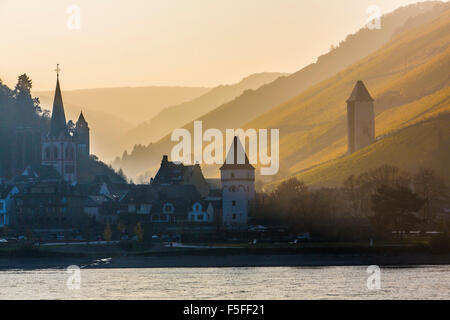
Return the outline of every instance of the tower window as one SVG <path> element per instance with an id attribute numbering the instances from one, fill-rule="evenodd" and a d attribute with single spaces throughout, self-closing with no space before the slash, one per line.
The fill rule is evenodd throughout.
<path id="1" fill-rule="evenodd" d="M 54 159 L 58 159 L 59 157 L 59 155 L 58 148 L 54 148 L 53 153 L 53 157 Z"/>
<path id="2" fill-rule="evenodd" d="M 65 151 L 65 158 L 68 160 L 73 160 L 74 158 L 74 152 L 73 148 L 69 147 L 67 147 Z"/>
<path id="3" fill-rule="evenodd" d="M 232 202 L 232 206 L 236 206 L 236 201 L 234 199 Z"/>
<path id="4" fill-rule="evenodd" d="M 232 219 L 235 220 L 236 220 L 236 216 L 235 212 L 232 216 Z"/>
<path id="5" fill-rule="evenodd" d="M 51 156 L 51 151 L 49 147 L 48 146 L 45 150 L 45 158 L 46 160 L 50 160 Z"/>

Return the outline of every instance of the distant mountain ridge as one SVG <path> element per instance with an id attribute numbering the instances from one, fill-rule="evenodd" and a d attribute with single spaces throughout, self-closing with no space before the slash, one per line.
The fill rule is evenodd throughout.
<path id="1" fill-rule="evenodd" d="M 81 106 L 90 110 L 106 112 L 119 117 L 130 123 L 137 124 L 141 123 L 143 119 L 151 118 L 164 108 L 168 106 L 191 100 L 211 90 L 211 88 L 205 87 L 160 86 L 132 87 L 102 88 L 71 90 L 64 90 L 64 77 L 62 77 L 61 82 L 63 98 L 65 102 Z M 36 97 L 53 97 L 53 91 L 46 91 L 42 92 L 32 92 Z"/>
<path id="2" fill-rule="evenodd" d="M 248 91 L 232 101 L 224 104 L 198 119 L 203 121 L 203 129 L 212 128 L 222 129 L 243 127 L 250 122 L 253 128 L 277 128 L 277 126 L 272 126 L 270 121 L 251 122 L 268 111 L 294 98 L 301 92 L 306 92 L 303 96 L 307 100 L 311 88 L 334 75 L 341 76 L 339 73 L 380 48 L 391 40 L 402 28 L 403 32 L 415 26 L 412 20 L 421 19 L 419 25 L 438 15 L 443 9 L 444 4 L 437 2 L 426 2 L 400 8 L 382 17 L 382 28 L 378 30 L 371 30 L 364 28 L 349 36 L 334 50 L 318 58 L 317 62 L 308 66 L 289 76 L 280 78 L 254 91 Z M 169 154 L 174 144 L 168 135 L 159 141 L 146 146 L 136 146 L 130 154 L 126 154 L 112 164 L 116 168 L 122 168 L 128 176 L 135 178 L 142 174 L 145 180 L 152 176 L 163 154 Z M 295 140 L 291 140 L 291 148 L 285 144 L 286 149 L 281 150 L 283 158 L 283 152 L 292 153 L 301 151 L 295 145 Z M 315 105 L 315 112 L 326 110 L 326 104 Z M 282 135 L 289 135 L 291 131 L 296 131 L 295 126 L 291 129 L 285 126 Z M 284 114 L 277 111 L 268 116 L 276 119 Z M 303 115 L 290 116 L 290 122 L 298 121 Z M 193 128 L 192 122 L 183 126 L 192 132 Z M 326 121 L 330 116 L 326 113 L 322 113 L 322 121 Z M 424 19 L 423 15 L 431 11 L 428 18 Z M 331 87 L 336 78 L 326 84 Z M 338 97 L 348 94 L 344 90 Z M 329 96 L 328 100 L 336 99 L 336 96 Z M 313 128 L 307 123 L 304 129 Z M 346 85 L 353 86 L 352 80 Z M 218 173 L 215 167 L 211 172 Z M 283 173 L 288 174 L 289 168 Z M 306 137 L 298 136 L 304 140 Z M 338 120 L 344 121 L 345 117 Z"/>
<path id="3" fill-rule="evenodd" d="M 232 100 L 247 90 L 254 90 L 265 84 L 269 83 L 282 76 L 287 76 L 287 73 L 281 73 L 268 72 L 253 74 L 243 79 L 239 83 L 228 85 L 221 85 L 212 89 L 204 94 L 194 99 L 181 104 L 168 107 L 159 112 L 158 114 L 147 122 L 142 123 L 125 134 L 119 141 L 126 149 L 131 148 L 136 144 L 147 144 L 159 140 L 174 129 L 182 126 L 188 122 L 193 120 L 203 115 L 216 108 L 222 104 Z"/>
<path id="4" fill-rule="evenodd" d="M 61 77 L 61 83 L 63 99 L 68 113 L 68 119 L 76 120 L 82 109 L 91 128 L 92 144 L 92 151 L 103 160 L 109 162 L 123 149 L 118 143 L 123 135 L 144 119 L 152 117 L 167 106 L 191 100 L 208 92 L 211 88 L 201 87 L 166 87 L 160 86 L 105 88 L 74 90 L 64 91 L 64 77 Z M 37 91 L 32 94 L 39 98 L 44 109 L 51 110 L 53 99 L 54 91 Z"/>

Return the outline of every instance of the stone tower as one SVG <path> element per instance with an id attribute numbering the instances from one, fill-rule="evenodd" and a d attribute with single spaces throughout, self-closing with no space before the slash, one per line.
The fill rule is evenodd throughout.
<path id="1" fill-rule="evenodd" d="M 78 159 L 82 159 L 82 158 L 86 159 L 89 158 L 90 152 L 90 130 L 88 124 L 85 119 L 83 114 L 81 111 L 78 121 L 76 122 L 75 133 L 76 140 L 77 146 L 77 153 Z"/>
<path id="2" fill-rule="evenodd" d="M 59 75 L 58 73 L 52 113 L 50 132 L 42 138 L 42 165 L 53 166 L 61 175 L 64 180 L 69 182 L 72 184 L 76 184 L 77 180 L 77 168 L 76 164 L 77 158 L 77 151 L 75 138 L 69 131 L 67 126 L 59 80 Z"/>
<path id="3" fill-rule="evenodd" d="M 351 154 L 371 144 L 375 141 L 375 129 L 374 106 L 374 101 L 364 84 L 360 79 L 356 84 L 351 95 L 347 101 L 347 113 L 348 135 L 348 152 Z"/>
<path id="4" fill-rule="evenodd" d="M 247 227 L 248 215 L 251 203 L 254 199 L 255 195 L 255 168 L 250 164 L 244 149 L 239 139 L 235 136 L 224 165 L 220 168 L 221 173 L 222 195 L 223 221 L 224 226 L 229 229 L 243 229 Z"/>

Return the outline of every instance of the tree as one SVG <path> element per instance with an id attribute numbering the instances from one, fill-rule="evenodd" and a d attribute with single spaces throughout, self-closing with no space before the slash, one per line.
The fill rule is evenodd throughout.
<path id="1" fill-rule="evenodd" d="M 446 190 L 446 186 L 444 180 L 436 175 L 434 171 L 429 169 L 422 168 L 415 174 L 413 179 L 414 189 L 425 201 L 422 211 L 422 215 L 426 225 L 430 224 L 439 208 L 439 202 L 440 198 L 445 196 Z"/>
<path id="2" fill-rule="evenodd" d="M 111 228 L 109 223 L 108 223 L 105 228 L 104 231 L 103 236 L 105 241 L 111 241 L 112 237 L 112 233 Z"/>
<path id="3" fill-rule="evenodd" d="M 15 88 L 15 95 L 24 94 L 30 95 L 32 87 L 32 80 L 25 74 L 23 74 L 18 77 L 18 81 Z"/>
<path id="4" fill-rule="evenodd" d="M 139 222 L 134 229 L 135 234 L 137 237 L 138 242 L 143 242 L 144 234 L 143 229 L 140 222 Z"/>
<path id="5" fill-rule="evenodd" d="M 117 224 L 117 228 L 118 230 L 121 234 L 125 233 L 126 229 L 126 225 L 124 223 L 120 222 Z"/>
<path id="6" fill-rule="evenodd" d="M 371 218 L 379 230 L 386 231 L 394 229 L 401 236 L 402 232 L 409 231 L 420 221 L 415 214 L 422 208 L 426 201 L 420 198 L 408 188 L 403 186 L 393 186 L 381 185 L 372 196 L 372 209 L 376 214 Z"/>
<path id="7" fill-rule="evenodd" d="M 360 197 L 358 193 L 359 193 L 358 186 L 354 175 L 350 175 L 344 182 L 344 187 L 348 194 L 354 216 L 358 215 L 360 204 Z"/>

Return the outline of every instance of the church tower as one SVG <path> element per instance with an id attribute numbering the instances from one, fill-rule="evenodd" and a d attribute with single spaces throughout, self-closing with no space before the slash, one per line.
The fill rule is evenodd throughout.
<path id="1" fill-rule="evenodd" d="M 360 79 L 356 84 L 351 95 L 347 101 L 347 114 L 348 136 L 348 153 L 351 154 L 371 144 L 375 141 L 375 129 L 374 106 L 374 101 L 364 84 Z"/>
<path id="2" fill-rule="evenodd" d="M 238 137 L 234 137 L 234 139 L 224 164 L 220 169 L 221 173 L 222 195 L 223 221 L 224 226 L 228 229 L 242 229 L 247 227 L 249 208 L 255 196 L 255 168 L 250 164 L 244 149 Z"/>
<path id="3" fill-rule="evenodd" d="M 77 180 L 76 164 L 77 158 L 77 151 L 74 136 L 69 132 L 66 120 L 62 97 L 59 80 L 59 64 L 57 68 L 57 80 L 53 106 L 52 113 L 50 131 L 43 137 L 42 148 L 42 165 L 53 166 L 61 175 L 64 181 L 70 182 L 72 184 L 76 184 Z"/>
<path id="4" fill-rule="evenodd" d="M 76 140 L 77 146 L 77 153 L 78 159 L 82 159 L 82 158 L 86 159 L 89 158 L 90 152 L 90 130 L 88 124 L 85 119 L 83 114 L 81 111 L 78 121 L 76 122 L 75 133 Z"/>

